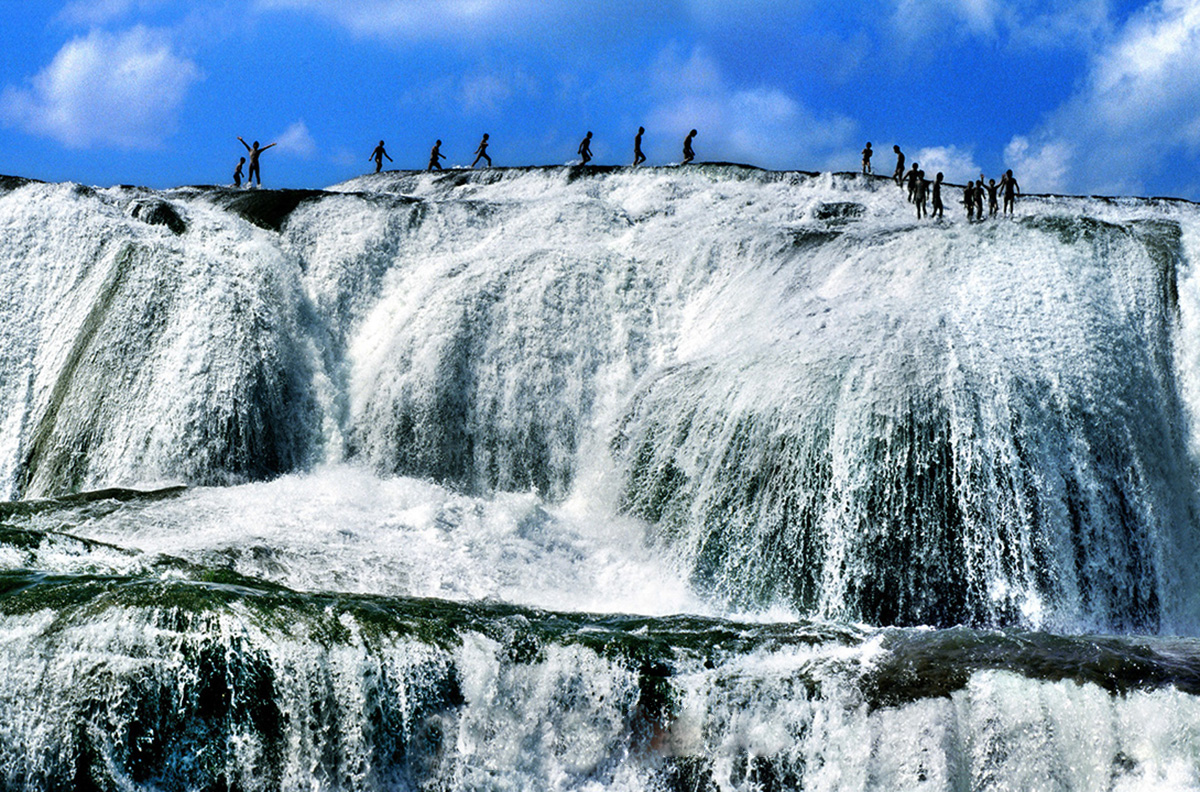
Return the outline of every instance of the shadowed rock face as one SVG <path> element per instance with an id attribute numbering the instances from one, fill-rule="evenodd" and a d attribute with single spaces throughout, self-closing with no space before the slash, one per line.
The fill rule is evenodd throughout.
<path id="1" fill-rule="evenodd" d="M 280 230 L 290 214 L 303 202 L 320 198 L 324 193 L 319 190 L 295 189 L 262 189 L 232 190 L 222 189 L 213 195 L 214 200 L 223 207 L 262 228 L 276 231 Z"/>
<path id="2" fill-rule="evenodd" d="M 168 227 L 174 234 L 179 235 L 185 233 L 187 229 L 187 223 L 169 202 L 151 199 L 141 199 L 135 201 L 131 208 L 131 216 L 151 225 L 160 225 Z"/>
<path id="3" fill-rule="evenodd" d="M 31 183 L 35 183 L 35 180 L 16 176 L 0 175 L 0 193 L 6 193 Z"/>

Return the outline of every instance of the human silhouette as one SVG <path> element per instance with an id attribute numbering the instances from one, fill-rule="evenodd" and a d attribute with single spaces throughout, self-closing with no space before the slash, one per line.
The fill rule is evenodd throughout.
<path id="1" fill-rule="evenodd" d="M 905 156 L 898 145 L 894 145 L 893 150 L 897 156 L 897 162 L 893 177 L 898 186 L 903 187 L 903 182 L 905 171 Z"/>
<path id="2" fill-rule="evenodd" d="M 984 200 L 986 187 L 982 173 L 980 179 L 975 183 L 974 198 L 976 219 L 980 221 L 984 220 Z"/>
<path id="3" fill-rule="evenodd" d="M 578 146 L 578 153 L 582 159 L 582 165 L 585 165 L 593 158 L 590 150 L 590 144 L 592 137 L 592 132 L 588 131 L 585 137 Z"/>
<path id="4" fill-rule="evenodd" d="M 233 175 L 234 185 L 236 187 L 240 187 L 241 185 L 243 174 L 243 166 L 246 161 L 246 157 L 241 157 L 236 167 Z"/>
<path id="5" fill-rule="evenodd" d="M 914 203 L 917 186 L 919 167 L 919 163 L 914 161 L 909 171 L 904 175 L 904 179 L 907 185 L 908 201 Z"/>
<path id="6" fill-rule="evenodd" d="M 247 186 L 251 186 L 256 182 L 261 187 L 261 180 L 259 160 L 261 153 L 278 144 L 272 143 L 260 148 L 259 141 L 254 141 L 252 146 L 246 143 L 242 137 L 238 136 L 238 140 L 242 143 L 249 153 L 249 161 L 247 175 Z"/>
<path id="7" fill-rule="evenodd" d="M 427 171 L 431 171 L 435 169 L 443 170 L 439 160 L 446 157 L 440 153 L 440 146 L 442 142 L 439 138 L 431 149 L 429 162 L 427 167 Z"/>
<path id="8" fill-rule="evenodd" d="M 692 146 L 692 141 L 697 134 L 697 129 L 692 129 L 686 137 L 683 144 L 683 159 L 681 164 L 687 164 L 693 161 L 695 155 Z"/>
<path id="9" fill-rule="evenodd" d="M 1015 199 L 1014 195 L 1020 193 L 1020 189 L 1018 184 L 1014 177 L 1011 168 L 1002 177 L 1000 186 L 1003 196 L 1003 213 L 1007 215 L 1013 213 L 1015 205 Z"/>
<path id="10" fill-rule="evenodd" d="M 994 217 L 997 212 L 998 208 L 997 198 L 998 186 L 995 179 L 990 179 L 986 187 L 988 200 L 988 217 Z"/>
<path id="11" fill-rule="evenodd" d="M 925 179 L 923 170 L 918 170 L 916 176 L 916 188 L 914 198 L 918 219 L 927 216 L 927 197 L 929 182 Z"/>
<path id="12" fill-rule="evenodd" d="M 865 147 L 862 152 L 862 174 L 869 174 L 872 172 L 871 165 L 871 159 L 873 152 L 871 143 L 867 142 Z"/>
<path id="13" fill-rule="evenodd" d="M 638 131 L 635 137 L 634 146 L 634 160 L 633 164 L 635 167 L 645 161 L 646 158 L 641 149 L 642 138 L 645 131 L 644 127 L 639 127 Z"/>
<path id="14" fill-rule="evenodd" d="M 944 176 L 942 172 L 938 172 L 932 186 L 932 197 L 933 217 L 940 219 L 944 217 L 944 208 L 941 196 L 941 187 L 943 182 Z"/>
<path id="15" fill-rule="evenodd" d="M 486 132 L 482 137 L 481 141 L 476 151 L 476 157 L 472 164 L 472 169 L 478 163 L 481 158 L 487 161 L 487 167 L 491 167 L 492 161 L 490 157 L 487 153 L 487 148 L 489 144 L 489 136 Z"/>
<path id="16" fill-rule="evenodd" d="M 386 153 L 383 140 L 381 140 L 378 145 L 373 151 L 369 158 L 374 160 L 376 164 L 375 173 L 379 173 L 382 167 L 382 161 L 385 156 L 389 162 L 394 162 L 390 156 Z"/>
<path id="17" fill-rule="evenodd" d="M 973 181 L 969 181 L 964 189 L 963 203 L 965 207 L 968 221 L 974 221 L 975 199 L 974 195 L 975 189 L 975 185 Z"/>

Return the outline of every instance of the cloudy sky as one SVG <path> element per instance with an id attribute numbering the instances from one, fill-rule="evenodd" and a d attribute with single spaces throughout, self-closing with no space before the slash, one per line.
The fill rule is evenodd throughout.
<path id="1" fill-rule="evenodd" d="M 645 126 L 649 165 L 678 162 L 683 135 L 695 126 L 697 159 L 738 161 L 775 169 L 856 170 L 864 142 L 873 142 L 878 170 L 892 170 L 894 144 L 953 182 L 1013 167 L 1025 191 L 1170 195 L 1200 200 L 1200 0 L 1079 0 L 881 0 L 872 4 L 822 0 L 607 0 L 601 3 L 524 0 L 54 0 L 43 3 L 11 2 L 0 5 L 7 45 L 0 49 L 0 173 L 104 185 L 130 182 L 152 186 L 228 182 L 242 149 L 235 137 L 280 144 L 262 156 L 266 186 L 322 187 L 371 169 L 367 156 L 381 137 L 398 168 L 423 168 L 435 137 L 451 164 L 467 165 L 482 133 L 490 132 L 496 165 L 565 164 L 589 129 L 597 163 L 627 164 L 637 126 Z"/>

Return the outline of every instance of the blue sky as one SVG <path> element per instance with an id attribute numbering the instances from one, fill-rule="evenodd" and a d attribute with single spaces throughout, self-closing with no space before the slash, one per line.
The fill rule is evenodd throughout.
<path id="1" fill-rule="evenodd" d="M 235 136 L 280 144 L 262 157 L 265 186 L 325 187 L 371 169 L 367 156 L 381 137 L 398 168 L 423 168 L 435 137 L 451 164 L 468 165 L 482 132 L 489 132 L 496 165 L 557 164 L 571 161 L 583 133 L 591 129 L 597 164 L 627 164 L 637 126 L 645 126 L 648 164 L 678 162 L 683 136 L 695 126 L 697 159 L 743 162 L 776 169 L 855 170 L 865 141 L 874 143 L 877 170 L 891 172 L 893 143 L 954 182 L 1012 167 L 1026 191 L 1170 195 L 1200 200 L 1200 0 L 1121 2 L 1114 0 L 881 0 L 871 4 L 818 0 L 610 0 L 604 3 L 516 0 L 53 0 L 43 3 L 12 2 L 2 5 L 6 46 L 0 52 L 0 173 L 101 185 L 132 183 L 155 187 L 228 182 L 242 149 Z"/>

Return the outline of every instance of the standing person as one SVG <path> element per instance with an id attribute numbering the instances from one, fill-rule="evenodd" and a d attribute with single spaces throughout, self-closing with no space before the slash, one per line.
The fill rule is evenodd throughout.
<path id="1" fill-rule="evenodd" d="M 394 162 L 390 156 L 386 153 L 383 140 L 382 139 L 375 148 L 369 158 L 374 160 L 376 164 L 375 173 L 379 173 L 382 167 L 383 158 L 386 157 L 389 162 Z"/>
<path id="2" fill-rule="evenodd" d="M 862 174 L 868 174 L 872 173 L 871 163 L 871 159 L 873 152 L 871 143 L 867 142 L 865 147 L 862 152 Z"/>
<path id="3" fill-rule="evenodd" d="M 683 145 L 683 160 L 681 164 L 687 164 L 693 161 L 695 155 L 692 146 L 692 141 L 697 134 L 697 130 L 693 128 L 685 138 Z"/>
<path id="4" fill-rule="evenodd" d="M 491 167 L 492 163 L 490 156 L 487 153 L 487 148 L 489 144 L 489 135 L 485 132 L 476 151 L 476 157 L 472 164 L 473 169 L 480 159 L 484 159 L 487 163 L 487 167 Z"/>
<path id="5" fill-rule="evenodd" d="M 910 203 L 914 202 L 915 195 L 916 191 L 919 168 L 919 163 L 914 161 L 910 170 L 905 174 L 904 179 L 907 185 L 908 199 Z"/>
<path id="6" fill-rule="evenodd" d="M 1018 184 L 1014 177 L 1011 168 L 1002 176 L 1000 187 L 1003 194 L 1003 213 L 1007 215 L 1013 213 L 1015 205 L 1014 193 L 1020 193 L 1020 189 Z"/>
<path id="7" fill-rule="evenodd" d="M 638 131 L 635 137 L 634 146 L 634 159 L 633 166 L 635 167 L 645 161 L 646 158 L 641 149 L 641 144 L 644 131 L 644 127 L 639 126 Z"/>
<path id="8" fill-rule="evenodd" d="M 963 203 L 966 209 L 967 217 L 969 222 L 974 220 L 974 214 L 975 200 L 974 196 L 975 186 L 973 181 L 969 181 L 964 189 Z"/>
<path id="9" fill-rule="evenodd" d="M 988 208 L 988 217 L 994 217 L 998 209 L 997 196 L 998 186 L 994 179 L 990 179 L 987 186 Z"/>
<path id="10" fill-rule="evenodd" d="M 257 181 L 258 186 L 261 186 L 261 180 L 259 160 L 261 153 L 278 144 L 272 143 L 260 148 L 259 141 L 254 141 L 252 146 L 246 143 L 242 137 L 238 136 L 237 138 L 249 152 L 249 162 L 247 174 L 247 186 L 252 186 Z"/>
<path id="11" fill-rule="evenodd" d="M 980 180 L 976 182 L 974 194 L 975 210 L 976 219 L 980 221 L 984 220 L 984 199 L 986 187 L 981 174 Z"/>
<path id="12" fill-rule="evenodd" d="M 427 171 L 431 171 L 435 169 L 439 170 L 443 169 L 440 163 L 440 160 L 446 157 L 440 153 L 440 146 L 442 142 L 439 138 L 431 149 L 429 162 L 427 166 Z"/>
<path id="13" fill-rule="evenodd" d="M 240 187 L 243 174 L 243 166 L 246 161 L 246 157 L 241 157 L 235 169 L 233 176 L 234 184 L 235 188 Z"/>
<path id="14" fill-rule="evenodd" d="M 918 219 L 928 216 L 927 205 L 927 199 L 930 183 L 925 177 L 924 170 L 919 170 L 917 177 L 917 189 L 915 199 Z"/>
<path id="15" fill-rule="evenodd" d="M 589 131 L 579 145 L 578 152 L 582 160 L 582 165 L 586 165 L 592 159 L 592 155 L 590 151 L 590 144 L 593 132 Z"/>
<path id="16" fill-rule="evenodd" d="M 944 176 L 942 172 L 938 172 L 933 183 L 932 190 L 932 195 L 933 217 L 940 219 L 944 217 L 944 209 L 941 197 L 941 187 L 943 182 Z"/>
<path id="17" fill-rule="evenodd" d="M 898 187 L 903 187 L 903 181 L 905 170 L 905 156 L 898 145 L 894 145 L 893 149 L 897 156 L 897 162 L 893 177 Z"/>

